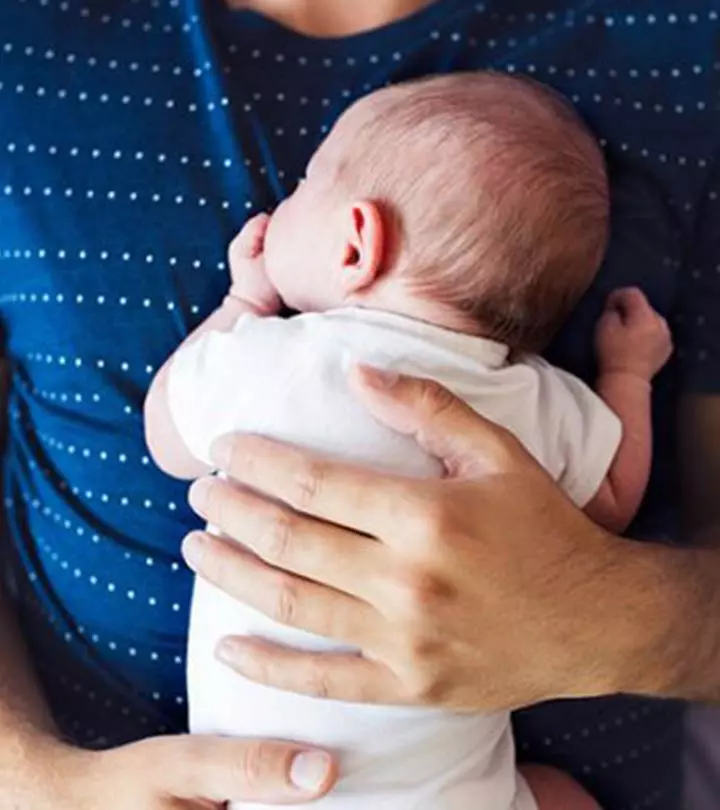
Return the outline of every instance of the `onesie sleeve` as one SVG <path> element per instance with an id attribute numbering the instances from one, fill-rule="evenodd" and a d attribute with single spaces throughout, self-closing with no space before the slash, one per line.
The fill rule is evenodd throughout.
<path id="1" fill-rule="evenodd" d="M 243 427 L 243 414 L 256 404 L 249 397 L 256 399 L 262 377 L 258 379 L 267 365 L 275 347 L 271 339 L 265 340 L 262 333 L 273 333 L 271 319 L 262 319 L 252 315 L 242 315 L 231 331 L 208 333 L 178 350 L 171 361 L 168 377 L 167 390 L 168 410 L 179 435 L 192 455 L 200 461 L 211 466 L 210 447 L 216 438 Z"/>
<path id="2" fill-rule="evenodd" d="M 607 476 L 620 445 L 622 437 L 622 423 L 616 414 L 581 380 L 559 369 L 555 369 L 553 404 L 560 416 L 558 427 L 558 446 L 562 461 L 561 467 L 562 471 L 558 483 L 576 505 L 582 509 L 590 502 Z"/>

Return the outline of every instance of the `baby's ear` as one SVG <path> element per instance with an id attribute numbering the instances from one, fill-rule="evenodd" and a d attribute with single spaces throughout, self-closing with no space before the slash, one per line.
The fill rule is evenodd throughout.
<path id="1" fill-rule="evenodd" d="M 381 275 L 386 243 L 385 224 L 380 207 L 374 201 L 360 201 L 351 204 L 348 208 L 345 225 L 344 244 L 341 273 L 342 277 L 341 282 L 346 296 L 368 289 Z"/>

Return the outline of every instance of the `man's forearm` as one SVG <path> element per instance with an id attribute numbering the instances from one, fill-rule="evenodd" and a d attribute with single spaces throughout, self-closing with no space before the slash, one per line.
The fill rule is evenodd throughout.
<path id="1" fill-rule="evenodd" d="M 30 807 L 28 803 L 30 791 L 35 789 L 33 783 L 37 778 L 36 769 L 30 765 L 30 756 L 37 756 L 38 748 L 54 739 L 55 728 L 49 710 L 43 698 L 12 615 L 11 607 L 0 587 L 0 804 L 3 808 Z"/>
<path id="2" fill-rule="evenodd" d="M 616 661 L 624 661 L 617 691 L 708 702 L 720 702 L 720 548 L 680 548 L 632 542 L 622 572 L 617 571 L 610 586 L 616 588 L 613 598 L 620 607 L 613 627 L 607 631 L 617 633 L 618 648 Z"/>
<path id="3" fill-rule="evenodd" d="M 655 663 L 650 665 L 659 675 L 659 694 L 720 703 L 720 395 L 686 395 L 681 398 L 678 423 L 680 472 L 683 495 L 684 537 L 686 548 L 641 547 L 639 551 L 648 561 L 644 587 L 650 608 L 646 613 L 647 619 L 662 629 L 655 646 Z M 653 589 L 652 568 L 657 570 L 657 584 Z"/>
<path id="4" fill-rule="evenodd" d="M 37 772 L 29 763 L 30 754 L 37 751 L 38 747 L 55 739 L 55 727 L 49 710 L 44 700 L 18 629 L 9 597 L 4 591 L 0 570 L 0 806 L 14 809 L 36 806 L 33 782 L 37 782 Z M 0 358 L 0 414 L 6 414 L 8 383 L 8 368 L 4 358 Z M 0 452 L 4 451 L 6 438 L 5 420 L 0 418 Z M 28 798 L 32 789 L 34 798 Z"/>

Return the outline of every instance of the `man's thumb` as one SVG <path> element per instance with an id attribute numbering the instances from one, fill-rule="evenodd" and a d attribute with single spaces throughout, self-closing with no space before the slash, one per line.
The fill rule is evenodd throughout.
<path id="1" fill-rule="evenodd" d="M 357 366 L 351 373 L 350 382 L 358 397 L 375 418 L 394 430 L 413 437 L 426 452 L 440 460 L 452 476 L 466 476 L 497 468 L 501 459 L 506 459 L 510 436 L 507 431 L 479 415 L 445 388 L 432 380 L 409 377 L 367 366 Z"/>
<path id="2" fill-rule="evenodd" d="M 305 750 L 296 745 L 254 740 L 238 740 L 208 736 L 191 736 L 157 738 L 144 743 L 157 746 L 152 753 L 159 779 L 165 782 L 165 792 L 174 797 L 187 800 L 207 800 L 217 803 L 244 801 L 270 803 L 302 803 L 318 798 L 328 791 L 337 777 L 336 763 L 325 752 Z"/>

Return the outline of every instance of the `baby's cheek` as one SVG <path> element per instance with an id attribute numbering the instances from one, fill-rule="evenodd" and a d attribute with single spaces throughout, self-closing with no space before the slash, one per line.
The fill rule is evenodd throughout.
<path id="1" fill-rule="evenodd" d="M 285 242 L 282 232 L 282 223 L 275 221 L 275 217 L 273 217 L 266 233 L 263 248 L 266 270 L 271 277 L 282 258 L 282 247 Z"/>
<path id="2" fill-rule="evenodd" d="M 295 278 L 296 272 L 295 268 L 296 264 L 293 258 L 293 252 L 289 249 L 289 244 L 281 242 L 273 246 L 271 252 L 265 254 L 265 266 L 268 279 L 284 301 L 289 304 L 294 295 Z"/>

